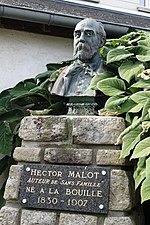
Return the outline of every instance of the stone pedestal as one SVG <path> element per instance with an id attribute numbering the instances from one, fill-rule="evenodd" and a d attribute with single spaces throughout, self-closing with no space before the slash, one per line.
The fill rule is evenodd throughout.
<path id="1" fill-rule="evenodd" d="M 34 116 L 26 117 L 22 120 L 19 134 L 22 139 L 22 146 L 15 149 L 13 156 L 18 163 L 18 165 L 11 166 L 9 177 L 7 181 L 4 197 L 6 200 L 6 205 L 0 210 L 0 224 L 5 225 L 31 225 L 35 224 L 44 225 L 143 225 L 141 213 L 137 206 L 138 200 L 134 190 L 132 174 L 133 170 L 133 165 L 128 161 L 119 158 L 120 152 L 120 146 L 115 145 L 118 137 L 125 127 L 123 119 L 118 117 L 83 116 L 82 116 Z M 79 165 L 91 167 L 105 166 L 110 168 L 110 184 L 109 207 L 108 215 L 87 213 L 51 210 L 22 209 L 18 201 L 18 197 L 20 182 L 20 178 L 22 169 L 22 165 L 27 163 L 68 165 L 74 166 Z"/>

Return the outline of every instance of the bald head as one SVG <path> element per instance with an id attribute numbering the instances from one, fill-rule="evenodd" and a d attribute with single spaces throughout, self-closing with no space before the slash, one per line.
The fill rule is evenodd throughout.
<path id="1" fill-rule="evenodd" d="M 103 46 L 105 44 L 106 38 L 106 34 L 102 24 L 91 18 L 86 18 L 78 23 L 75 28 L 74 33 L 74 56 L 84 62 L 85 61 L 87 61 L 91 59 L 99 52 L 99 48 Z"/>

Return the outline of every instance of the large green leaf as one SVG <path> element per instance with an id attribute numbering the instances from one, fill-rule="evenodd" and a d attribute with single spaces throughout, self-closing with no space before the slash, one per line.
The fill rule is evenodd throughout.
<path id="1" fill-rule="evenodd" d="M 11 156 L 12 146 L 13 135 L 8 122 L 4 121 L 6 122 L 3 122 L 0 126 L 0 153 L 4 154 L 5 155 Z"/>
<path id="2" fill-rule="evenodd" d="M 9 91 L 13 98 L 18 98 L 18 97 L 23 95 L 29 93 L 30 90 L 36 87 L 36 85 L 34 79 L 30 79 L 23 81 L 19 82 L 16 86 Z"/>
<path id="3" fill-rule="evenodd" d="M 131 150 L 133 150 L 137 143 L 140 141 L 141 137 L 142 130 L 140 126 L 139 126 L 134 129 L 130 131 L 125 135 L 124 135 L 122 139 L 123 141 L 122 149 L 121 154 L 121 158 L 124 158 L 128 156 L 129 155 L 130 155 Z"/>
<path id="4" fill-rule="evenodd" d="M 108 99 L 105 105 L 106 110 L 110 110 L 113 111 L 111 110 L 115 111 L 119 111 L 121 107 L 120 105 L 124 103 L 128 98 L 128 96 L 118 95 L 117 96 L 113 96 Z"/>
<path id="5" fill-rule="evenodd" d="M 136 93 L 135 93 L 130 96 L 131 99 L 137 103 L 140 103 L 144 105 L 148 98 L 149 100 L 150 98 L 150 91 L 140 91 Z"/>
<path id="6" fill-rule="evenodd" d="M 23 111 L 22 111 L 18 109 L 13 109 L 15 110 L 11 110 L 5 113 L 0 116 L 0 123 L 4 121 L 10 122 L 19 121 L 24 117 L 24 115 Z"/>
<path id="7" fill-rule="evenodd" d="M 137 104 L 132 108 L 129 110 L 129 113 L 135 113 L 140 112 L 143 107 L 143 103 L 138 103 L 140 104 Z"/>
<path id="8" fill-rule="evenodd" d="M 91 81 L 90 86 L 89 88 L 93 90 L 97 90 L 97 83 L 102 80 L 113 76 L 113 73 L 107 71 L 102 73 L 101 73 L 94 76 Z"/>
<path id="9" fill-rule="evenodd" d="M 133 108 L 133 107 L 137 105 L 137 103 L 136 103 L 131 99 L 128 97 L 128 98 L 121 106 L 120 110 L 118 110 L 122 113 L 126 112 L 127 114 L 129 110 Z"/>
<path id="10" fill-rule="evenodd" d="M 146 62 L 150 61 L 150 48 L 142 45 L 143 46 L 139 45 L 139 49 L 136 56 L 137 59 L 142 62 Z"/>
<path id="11" fill-rule="evenodd" d="M 145 201 L 150 200 L 150 156 L 146 161 L 146 178 L 143 182 L 141 188 L 141 202 L 143 203 Z"/>
<path id="12" fill-rule="evenodd" d="M 150 98 L 148 98 L 144 105 L 142 113 L 142 120 L 149 120 L 150 118 L 149 117 L 149 113 L 148 113 L 150 109 Z"/>
<path id="13" fill-rule="evenodd" d="M 112 96 L 119 95 L 124 93 L 126 88 L 124 81 L 115 77 L 113 78 L 107 78 L 98 82 L 97 86 L 98 90 L 102 91 L 105 95 Z"/>
<path id="14" fill-rule="evenodd" d="M 138 81 L 129 87 L 133 88 L 131 87 L 140 88 L 149 88 L 150 86 L 150 80 L 144 80 L 142 79 Z"/>
<path id="15" fill-rule="evenodd" d="M 144 55 L 136 55 L 136 57 L 139 61 L 144 62 L 146 62 L 150 61 L 150 51 L 149 51 Z"/>
<path id="16" fill-rule="evenodd" d="M 119 72 L 120 77 L 125 80 L 129 83 L 131 79 L 143 71 L 145 68 L 143 64 L 144 63 L 139 62 L 135 62 L 135 64 L 133 61 L 129 60 L 124 62 L 123 62 L 119 68 L 118 70 Z"/>
<path id="17" fill-rule="evenodd" d="M 136 56 L 137 59 L 142 62 L 146 62 L 150 61 L 150 49 L 149 45 L 148 47 L 143 45 L 139 45 L 140 48 L 139 49 Z"/>
<path id="18" fill-rule="evenodd" d="M 1 92 L 0 95 L 0 115 L 6 112 L 11 108 L 11 104 L 10 99 L 11 101 L 11 95 L 10 97 L 9 91 L 6 90 L 6 91 Z"/>
<path id="19" fill-rule="evenodd" d="M 135 182 L 135 188 L 136 190 L 144 179 L 145 179 L 146 175 L 146 157 L 142 157 L 144 158 L 139 158 L 136 168 L 134 172 L 134 175 L 133 175 Z"/>
<path id="20" fill-rule="evenodd" d="M 44 79 L 44 80 L 50 77 L 50 76 L 52 72 L 50 71 L 46 71 L 46 72 L 38 74 L 35 78 L 36 80 L 40 79 L 38 80 L 43 79 Z"/>
<path id="21" fill-rule="evenodd" d="M 135 148 L 133 153 L 131 157 L 131 159 L 136 158 L 145 157 L 149 155 L 150 153 L 150 137 L 148 137 L 138 143 Z"/>
<path id="22" fill-rule="evenodd" d="M 110 50 L 107 55 L 107 64 L 110 63 L 122 60 L 128 58 L 133 55 L 135 54 L 131 53 L 128 51 L 124 49 L 120 49 L 116 48 L 117 49 Z"/>
<path id="23" fill-rule="evenodd" d="M 145 46 L 150 48 L 150 39 L 148 37 L 147 39 L 138 41 L 138 44 L 142 46 L 144 45 Z"/>

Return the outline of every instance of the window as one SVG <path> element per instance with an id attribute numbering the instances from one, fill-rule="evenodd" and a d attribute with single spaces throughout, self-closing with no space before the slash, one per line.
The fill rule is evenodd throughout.
<path id="1" fill-rule="evenodd" d="M 140 0 L 140 6 L 148 8 L 150 8 L 150 0 Z"/>
<path id="2" fill-rule="evenodd" d="M 145 13 L 150 13 L 150 0 L 139 0 L 139 7 L 137 9 L 138 11 L 147 12 Z"/>

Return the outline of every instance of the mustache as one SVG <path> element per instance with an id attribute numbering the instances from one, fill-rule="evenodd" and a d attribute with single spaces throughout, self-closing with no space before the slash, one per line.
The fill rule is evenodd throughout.
<path id="1" fill-rule="evenodd" d="M 92 50 L 91 46 L 87 43 L 85 42 L 79 42 L 75 45 L 74 50 L 74 55 L 78 54 L 77 53 L 77 52 L 82 50 L 86 52 L 91 52 Z"/>

